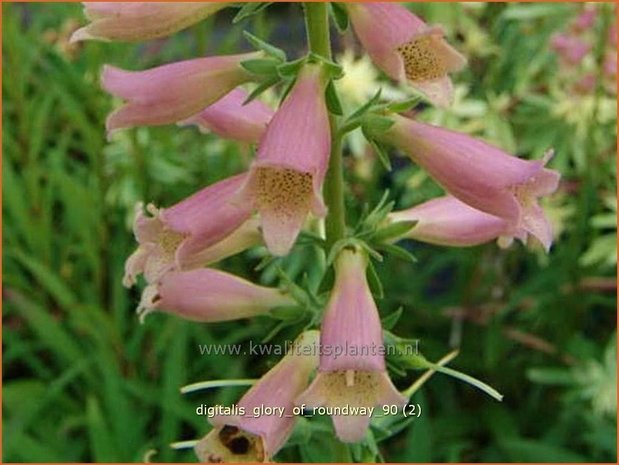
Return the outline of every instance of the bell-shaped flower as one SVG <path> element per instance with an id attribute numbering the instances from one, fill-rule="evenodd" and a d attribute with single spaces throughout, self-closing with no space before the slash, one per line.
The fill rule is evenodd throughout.
<path id="1" fill-rule="evenodd" d="M 430 125 L 396 115 L 392 127 L 378 136 L 385 142 L 391 143 L 409 155 L 411 159 L 424 169 L 453 196 L 479 210 L 506 220 L 509 225 L 506 235 L 522 238 L 531 233 L 548 251 L 553 239 L 552 227 L 538 201 L 540 197 L 552 194 L 558 187 L 560 175 L 557 171 L 544 168 L 553 153 L 549 151 L 542 160 L 531 161 L 518 158 L 482 141 L 461 133 Z"/>
<path id="2" fill-rule="evenodd" d="M 449 73 L 459 70 L 465 66 L 467 60 L 445 41 L 443 28 L 437 26 L 431 27 L 399 3 L 368 3 L 360 2 L 346 4 L 354 31 L 365 49 L 376 65 L 392 78 L 401 82 L 409 81 L 411 85 L 427 96 L 430 101 L 441 107 L 449 106 L 453 99 L 453 88 Z"/>
<path id="3" fill-rule="evenodd" d="M 223 138 L 250 143 L 257 143 L 265 132 L 267 125 L 274 115 L 274 111 L 260 100 L 255 99 L 244 105 L 248 95 L 243 89 L 237 88 L 199 113 L 178 124 L 185 125 L 195 125 L 203 132 L 212 132 Z"/>
<path id="4" fill-rule="evenodd" d="M 203 268 L 187 271 L 172 271 L 165 274 L 156 282 L 148 285 L 144 290 L 137 311 L 141 321 L 147 314 L 158 311 L 175 315 L 188 320 L 200 322 L 216 322 L 233 320 L 267 314 L 276 307 L 297 305 L 293 298 L 276 288 L 265 287 L 257 285 L 231 274 L 210 268 Z"/>
<path id="5" fill-rule="evenodd" d="M 293 347 L 285 357 L 259 380 L 242 398 L 237 405 L 239 412 L 243 409 L 245 415 L 227 416 L 215 416 L 209 420 L 214 427 L 194 448 L 200 461 L 213 463 L 224 462 L 238 463 L 245 462 L 268 462 L 280 450 L 291 434 L 296 418 L 293 412 L 295 398 L 307 387 L 310 375 L 317 365 L 318 331 L 306 331 L 296 340 Z M 262 414 L 255 414 L 255 409 L 259 409 Z M 266 413 L 266 409 L 273 409 L 272 413 Z"/>
<path id="6" fill-rule="evenodd" d="M 186 28 L 204 19 L 227 6 L 225 2 L 195 2 L 191 3 L 175 2 L 84 2 L 84 12 L 87 18 L 91 23 L 84 27 L 77 30 L 71 37 L 71 42 L 95 39 L 95 40 L 132 42 L 164 37 Z"/>
<path id="7" fill-rule="evenodd" d="M 138 274 L 143 273 L 148 283 L 155 281 L 168 271 L 188 269 L 203 266 L 216 259 L 220 259 L 237 252 L 242 245 L 253 246 L 256 241 L 255 225 L 243 229 L 243 233 L 224 247 L 222 242 L 249 221 L 252 213 L 251 208 L 231 201 L 246 178 L 246 174 L 241 174 L 220 181 L 207 187 L 169 208 L 158 209 L 151 204 L 147 206 L 147 210 L 152 216 L 145 215 L 141 204 L 137 206 L 134 227 L 134 233 L 139 245 L 137 249 L 128 259 L 125 265 L 125 275 L 122 283 L 129 288 L 134 284 Z M 212 248 L 218 246 L 216 254 Z"/>
<path id="8" fill-rule="evenodd" d="M 251 205 L 259 212 L 264 241 L 272 254 L 281 256 L 287 254 L 293 245 L 309 212 L 322 218 L 326 212 L 321 193 L 321 189 L 327 168 L 331 142 L 329 121 L 324 95 L 326 83 L 320 66 L 309 64 L 302 69 L 292 90 L 271 121 L 260 143 L 246 183 L 239 193 L 238 202 Z"/>
<path id="9" fill-rule="evenodd" d="M 396 239 L 407 238 L 436 245 L 462 247 L 473 246 L 500 239 L 500 245 L 506 245 L 511 242 L 511 238 L 506 237 L 510 224 L 505 220 L 473 208 L 452 196 L 445 196 L 427 201 L 408 209 L 388 213 L 388 220 L 392 223 L 407 221 L 415 221 L 416 223 L 406 234 Z"/>
<path id="10" fill-rule="evenodd" d="M 104 66 L 101 79 L 102 86 L 109 93 L 126 101 L 124 105 L 110 114 L 106 122 L 106 128 L 109 134 L 116 130 L 138 126 L 152 126 L 176 123 L 195 115 L 227 94 L 236 87 L 251 80 L 252 75 L 239 64 L 243 61 L 261 56 L 261 51 L 243 54 L 208 57 L 177 62 L 142 71 L 128 71 L 108 65 Z"/>
<path id="11" fill-rule="evenodd" d="M 335 282 L 321 326 L 320 343 L 320 360 L 318 374 L 308 389 L 296 399 L 297 405 L 333 408 L 350 406 L 351 415 L 333 414 L 332 418 L 337 435 L 343 442 L 356 442 L 363 438 L 368 428 L 370 420 L 369 409 L 378 405 L 406 405 L 407 399 L 401 395 L 393 385 L 386 370 L 381 322 L 366 277 L 367 257 L 360 251 L 343 250 L 336 261 Z"/>

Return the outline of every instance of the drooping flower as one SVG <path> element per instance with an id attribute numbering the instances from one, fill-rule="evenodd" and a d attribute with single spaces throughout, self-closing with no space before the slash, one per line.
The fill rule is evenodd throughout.
<path id="1" fill-rule="evenodd" d="M 164 37 L 186 28 L 204 19 L 227 6 L 225 2 L 196 2 L 190 3 L 176 2 L 84 2 L 84 14 L 92 22 L 74 33 L 71 38 L 71 42 L 94 39 L 99 40 L 132 42 Z"/>
<path id="2" fill-rule="evenodd" d="M 478 245 L 501 238 L 500 245 L 507 245 L 512 239 L 505 236 L 509 229 L 509 223 L 505 220 L 473 208 L 452 196 L 446 196 L 433 199 L 408 209 L 388 213 L 388 220 L 394 223 L 405 221 L 418 221 L 403 237 L 419 241 L 437 245 L 462 247 Z"/>
<path id="3" fill-rule="evenodd" d="M 243 61 L 261 56 L 261 51 L 243 54 L 208 57 L 177 62 L 142 71 L 127 71 L 108 65 L 104 66 L 101 79 L 102 86 L 107 92 L 126 101 L 124 105 L 110 114 L 105 122 L 108 134 L 116 130 L 138 126 L 152 126 L 176 123 L 195 115 L 227 94 L 236 87 L 252 79 L 252 75 L 239 64 Z"/>
<path id="4" fill-rule="evenodd" d="M 214 322 L 234 320 L 266 314 L 277 307 L 295 305 L 294 299 L 278 289 L 260 286 L 231 274 L 208 268 L 201 268 L 188 271 L 172 271 L 165 274 L 156 282 L 148 285 L 144 290 L 137 312 L 142 321 L 147 314 L 157 311 L 176 315 L 188 320 L 200 322 Z"/>
<path id="5" fill-rule="evenodd" d="M 329 121 L 324 96 L 325 83 L 320 66 L 309 64 L 302 69 L 292 90 L 271 121 L 260 143 L 246 183 L 240 192 L 238 201 L 253 206 L 259 213 L 264 240 L 271 253 L 282 256 L 289 252 L 309 212 L 320 217 L 326 213 L 321 193 L 321 188 L 327 168 L 331 142 Z"/>
<path id="6" fill-rule="evenodd" d="M 448 73 L 460 70 L 466 63 L 466 59 L 445 41 L 443 28 L 436 26 L 430 27 L 405 7 L 396 3 L 360 3 L 346 3 L 353 28 L 358 38 L 376 65 L 392 78 L 401 82 L 408 81 L 437 105 L 444 107 L 449 105 L 453 99 L 453 87 Z"/>
<path id="7" fill-rule="evenodd" d="M 423 123 L 395 114 L 393 127 L 378 136 L 388 143 L 392 143 L 409 155 L 411 159 L 423 168 L 453 196 L 479 210 L 504 219 L 509 223 L 509 229 L 506 235 L 525 238 L 528 233 L 535 236 L 548 251 L 553 239 L 552 227 L 538 202 L 538 198 L 552 194 L 558 187 L 560 176 L 558 172 L 544 167 L 553 153 L 548 152 L 542 160 L 530 161 L 507 154 L 498 148 L 464 134 Z"/>
<path id="8" fill-rule="evenodd" d="M 320 344 L 320 361 L 317 375 L 308 389 L 296 399 L 297 405 L 305 404 L 309 407 L 332 407 L 370 408 L 379 405 L 393 405 L 404 406 L 407 401 L 394 387 L 386 370 L 381 322 L 366 279 L 367 257 L 360 251 L 343 250 L 337 260 L 335 284 L 321 325 Z M 337 436 L 344 442 L 356 442 L 363 438 L 368 428 L 370 420 L 369 414 L 356 410 L 354 415 L 332 415 Z"/>
<path id="9" fill-rule="evenodd" d="M 158 280 L 166 272 L 174 270 L 184 270 L 205 265 L 214 258 L 221 258 L 238 251 L 239 245 L 253 245 L 250 232 L 245 233 L 245 239 L 239 238 L 225 249 L 220 243 L 231 235 L 250 219 L 251 208 L 231 201 L 241 185 L 245 182 L 246 174 L 244 173 L 220 181 L 207 187 L 169 208 L 158 209 L 151 204 L 146 209 L 152 216 L 146 216 L 141 205 L 137 206 L 134 228 L 134 233 L 139 245 L 137 249 L 126 261 L 123 284 L 128 287 L 133 285 L 138 274 L 143 273 L 148 283 Z M 212 248 L 219 245 L 218 252 L 214 253 Z"/>
<path id="10" fill-rule="evenodd" d="M 183 125 L 190 125 L 194 124 L 204 132 L 212 132 L 224 138 L 249 143 L 257 143 L 265 132 L 267 125 L 274 115 L 274 111 L 257 98 L 244 105 L 248 96 L 246 92 L 237 88 L 199 113 L 179 123 Z"/>
<path id="11" fill-rule="evenodd" d="M 296 419 L 293 413 L 294 400 L 307 386 L 311 372 L 316 368 L 318 331 L 306 331 L 298 337 L 291 351 L 247 392 L 237 404 L 238 409 L 244 409 L 246 415 L 230 416 L 215 416 L 209 420 L 214 427 L 195 447 L 196 453 L 201 462 L 268 462 L 285 443 L 292 432 Z M 281 408 L 276 414 L 254 416 L 254 408 Z"/>

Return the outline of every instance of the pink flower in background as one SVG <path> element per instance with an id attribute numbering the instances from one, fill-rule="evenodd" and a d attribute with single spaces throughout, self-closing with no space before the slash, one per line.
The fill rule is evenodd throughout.
<path id="1" fill-rule="evenodd" d="M 583 32 L 591 28 L 594 24 L 598 14 L 597 8 L 593 5 L 586 5 L 584 8 L 574 20 L 572 23 L 572 29 L 577 32 Z"/>
<path id="2" fill-rule="evenodd" d="M 552 154 L 547 154 L 543 160 L 535 161 L 524 160 L 508 154 L 498 148 L 464 134 L 423 123 L 396 115 L 393 126 L 382 134 L 384 141 L 392 143 L 409 155 L 411 159 L 423 168 L 453 196 L 475 208 L 506 220 L 510 226 L 507 235 L 523 238 L 528 234 L 535 236 L 547 251 L 550 247 L 553 238 L 552 227 L 538 203 L 538 198 L 552 194 L 558 187 L 560 173 L 544 167 Z"/>
<path id="3" fill-rule="evenodd" d="M 318 331 L 306 331 L 297 338 L 291 351 L 247 392 L 238 403 L 236 407 L 245 409 L 245 416 L 216 416 L 209 420 L 215 428 L 194 447 L 200 462 L 269 462 L 287 440 L 293 429 L 297 416 L 293 414 L 294 400 L 307 386 L 311 374 L 317 366 L 317 353 Z M 255 407 L 262 408 L 266 407 L 281 409 L 282 414 L 254 416 L 252 412 Z"/>
<path id="4" fill-rule="evenodd" d="M 141 205 L 137 207 L 134 229 L 135 236 L 139 244 L 138 249 L 127 259 L 123 284 L 128 287 L 134 285 L 138 274 L 143 273 L 148 283 L 155 281 L 168 271 L 187 269 L 208 264 L 210 259 L 222 257 L 237 250 L 242 245 L 252 246 L 256 241 L 251 239 L 252 235 L 247 232 L 245 242 L 237 240 L 229 250 L 220 245 L 217 254 L 211 249 L 232 234 L 248 221 L 252 212 L 250 206 L 233 204 L 231 200 L 246 179 L 246 174 L 240 174 L 218 182 L 205 188 L 173 206 L 168 208 L 158 209 L 151 205 L 146 208 L 152 217 L 145 216 Z"/>
<path id="5" fill-rule="evenodd" d="M 292 90 L 271 121 L 259 145 L 256 158 L 251 167 L 248 179 L 239 194 L 238 202 L 252 206 L 259 212 L 264 241 L 272 254 L 281 256 L 287 254 L 293 245 L 309 212 L 317 216 L 325 216 L 326 210 L 322 199 L 321 190 L 329 159 L 331 139 L 327 110 L 324 98 L 325 82 L 319 65 L 306 65 L 300 73 Z"/>
<path id="6" fill-rule="evenodd" d="M 282 306 L 292 306 L 296 304 L 292 298 L 278 289 L 260 286 L 231 274 L 213 269 L 203 268 L 186 271 L 172 271 L 165 274 L 155 283 L 148 285 L 144 290 L 137 311 L 142 321 L 147 314 L 158 311 L 175 315 L 191 321 L 204 322 L 214 322 L 234 320 L 266 314 L 274 308 Z"/>
<path id="7" fill-rule="evenodd" d="M 126 101 L 124 105 L 109 115 L 106 122 L 108 134 L 123 128 L 171 124 L 184 120 L 196 114 L 223 97 L 236 87 L 251 80 L 251 75 L 240 65 L 242 61 L 262 56 L 261 52 L 243 54 L 211 57 L 188 60 L 169 64 L 142 71 L 127 71 L 108 65 L 104 67 L 101 79 L 103 88 L 109 93 Z"/>
<path id="8" fill-rule="evenodd" d="M 593 73 L 587 73 L 579 78 L 575 83 L 574 86 L 575 91 L 580 94 L 589 94 L 594 91 L 597 83 L 597 76 Z"/>
<path id="9" fill-rule="evenodd" d="M 197 114 L 178 124 L 185 125 L 196 125 L 204 132 L 212 132 L 223 138 L 250 143 L 257 143 L 264 133 L 269 122 L 274 114 L 273 110 L 260 100 L 255 99 L 248 103 L 244 104 L 248 96 L 247 92 L 240 89 L 234 89 L 228 94 Z"/>
<path id="10" fill-rule="evenodd" d="M 402 82 L 408 81 L 438 106 L 446 107 L 453 101 L 453 88 L 449 73 L 459 70 L 465 66 L 467 60 L 444 40 L 444 30 L 440 27 L 430 27 L 401 4 L 385 2 L 387 3 L 346 3 L 352 25 L 358 38 L 376 65 L 392 78 Z"/>
<path id="11" fill-rule="evenodd" d="M 297 405 L 305 404 L 310 407 L 326 406 L 331 407 L 373 407 L 379 405 L 394 405 L 403 406 L 408 402 L 392 384 L 385 367 L 382 327 L 378 312 L 369 288 L 366 277 L 367 257 L 360 251 L 343 250 L 337 260 L 335 283 L 322 321 L 320 340 L 321 352 L 318 374 L 308 389 L 296 399 Z M 332 417 L 337 436 L 344 442 L 356 442 L 361 440 L 367 432 L 370 420 L 370 415 L 336 415 Z"/>
<path id="12" fill-rule="evenodd" d="M 416 225 L 403 237 L 437 245 L 460 247 L 474 246 L 495 240 L 506 235 L 509 229 L 509 223 L 503 219 L 486 213 L 471 207 L 452 196 L 446 196 L 433 199 L 405 210 L 391 212 L 388 216 L 389 221 L 393 222 L 410 221 L 417 221 Z"/>
<path id="13" fill-rule="evenodd" d="M 606 54 L 603 65 L 603 69 L 604 75 L 608 78 L 614 79 L 617 74 L 617 57 L 616 50 L 610 52 Z"/>
<path id="14" fill-rule="evenodd" d="M 559 33 L 552 36 L 551 41 L 551 48 L 556 51 L 564 62 L 571 65 L 576 65 L 580 63 L 586 55 L 590 52 L 592 47 L 590 43 L 581 38 L 571 34 Z"/>
<path id="15" fill-rule="evenodd" d="M 226 7 L 228 3 L 218 2 L 197 2 L 191 3 L 175 2 L 84 2 L 84 13 L 91 23 L 75 32 L 71 38 L 71 42 L 94 39 L 99 40 L 134 42 L 167 36 L 190 26 Z"/>

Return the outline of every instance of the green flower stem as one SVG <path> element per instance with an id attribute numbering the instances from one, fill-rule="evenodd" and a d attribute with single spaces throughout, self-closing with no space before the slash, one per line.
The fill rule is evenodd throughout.
<path id="1" fill-rule="evenodd" d="M 344 188 L 341 137 L 336 136 L 338 132 L 337 121 L 333 114 L 329 114 L 329 121 L 333 137 L 328 169 L 323 188 L 323 193 L 328 212 L 325 227 L 327 247 L 330 249 L 337 241 L 345 237 L 346 229 L 344 198 Z M 314 53 L 330 60 L 332 59 L 329 24 L 328 3 L 324 2 L 309 2 L 304 4 L 305 17 L 309 50 Z"/>

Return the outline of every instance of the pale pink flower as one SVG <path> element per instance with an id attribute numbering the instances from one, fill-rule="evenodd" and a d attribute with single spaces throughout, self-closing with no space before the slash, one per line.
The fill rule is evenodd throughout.
<path id="1" fill-rule="evenodd" d="M 294 400 L 307 386 L 311 374 L 317 364 L 317 331 L 306 331 L 296 340 L 292 350 L 248 391 L 237 404 L 237 409 L 245 409 L 245 415 L 225 416 L 215 416 L 209 420 L 214 427 L 195 447 L 196 454 L 201 462 L 268 462 L 285 443 L 291 434 L 297 416 L 293 414 Z M 281 409 L 277 414 L 254 416 L 253 409 L 265 407 Z"/>
<path id="2" fill-rule="evenodd" d="M 392 78 L 402 82 L 409 81 L 411 85 L 423 93 L 436 105 L 446 107 L 453 101 L 453 88 L 449 73 L 459 70 L 465 66 L 467 60 L 444 40 L 444 30 L 438 26 L 430 27 L 401 4 L 388 2 L 382 3 L 359 3 L 346 3 L 352 25 L 358 38 L 376 65 Z"/>
<path id="3" fill-rule="evenodd" d="M 91 23 L 75 32 L 71 38 L 71 42 L 94 39 L 99 40 L 132 42 L 152 39 L 167 36 L 186 28 L 225 8 L 229 4 L 221 2 L 197 2 L 193 3 L 173 2 L 84 2 L 84 13 Z"/>
<path id="4" fill-rule="evenodd" d="M 135 284 L 137 274 L 143 273 L 148 282 L 154 282 L 167 272 L 173 270 L 184 270 L 206 265 L 214 259 L 219 259 L 239 251 L 239 247 L 255 245 L 256 239 L 255 224 L 244 229 L 244 233 L 225 246 L 221 243 L 239 229 L 250 219 L 252 212 L 250 207 L 231 202 L 239 188 L 245 182 L 246 174 L 244 173 L 220 181 L 207 187 L 169 208 L 158 209 L 151 204 L 146 209 L 152 216 L 145 215 L 141 204 L 137 206 L 134 227 L 134 233 L 139 245 L 137 249 L 126 261 L 123 283 L 127 288 Z M 217 245 L 217 253 L 212 249 Z"/>
<path id="5" fill-rule="evenodd" d="M 583 32 L 593 27 L 598 13 L 597 9 L 594 5 L 592 6 L 585 6 L 572 23 L 572 28 L 577 32 Z"/>
<path id="6" fill-rule="evenodd" d="M 603 71 L 606 78 L 614 79 L 617 74 L 617 55 L 616 51 L 611 51 L 605 55 L 603 66 Z"/>
<path id="7" fill-rule="evenodd" d="M 505 237 L 502 242 L 509 241 L 506 237 L 509 227 L 509 223 L 503 219 L 486 213 L 471 207 L 452 196 L 446 196 L 433 199 L 408 209 L 388 213 L 388 221 L 395 223 L 405 221 L 416 221 L 415 226 L 399 239 L 406 238 L 437 245 L 461 247 L 474 246 Z"/>
<path id="8" fill-rule="evenodd" d="M 296 401 L 297 405 L 336 407 L 369 408 L 381 405 L 397 405 L 402 407 L 408 402 L 393 385 L 386 370 L 382 328 L 378 312 L 370 291 L 366 277 L 367 258 L 361 251 L 343 250 L 337 260 L 335 282 L 321 326 L 320 345 L 321 350 L 318 374 L 310 386 Z M 332 419 L 338 438 L 345 442 L 356 442 L 363 438 L 369 426 L 370 416 L 357 411 L 354 415 L 333 415 Z"/>
<path id="9" fill-rule="evenodd" d="M 126 101 L 124 105 L 109 115 L 106 122 L 108 134 L 119 129 L 137 126 L 152 126 L 176 123 L 195 115 L 227 94 L 236 87 L 252 79 L 252 75 L 239 64 L 243 61 L 263 56 L 260 51 L 246 54 L 208 57 L 177 62 L 142 71 L 127 71 L 108 65 L 104 66 L 101 79 L 102 86 L 109 93 Z"/>
<path id="10" fill-rule="evenodd" d="M 223 138 L 250 143 L 257 143 L 265 132 L 267 125 L 274 115 L 274 111 L 260 100 L 255 99 L 244 105 L 248 96 L 247 92 L 237 88 L 199 113 L 178 124 L 185 125 L 195 125 L 203 132 L 212 132 Z"/>
<path id="11" fill-rule="evenodd" d="M 256 158 L 252 164 L 247 182 L 239 193 L 239 202 L 253 206 L 259 212 L 264 240 L 271 253 L 281 256 L 287 254 L 293 245 L 309 212 L 320 217 L 327 213 L 320 193 L 328 163 L 331 140 L 327 109 L 324 98 L 325 82 L 320 65 L 306 65 L 300 73 L 292 90 L 269 124 L 267 130 L 259 144 Z"/>
<path id="12" fill-rule="evenodd" d="M 381 135 L 385 142 L 390 142 L 405 152 L 451 194 L 474 208 L 506 220 L 509 225 L 508 236 L 525 237 L 527 233 L 535 236 L 548 251 L 553 239 L 552 227 L 538 202 L 538 198 L 552 194 L 558 187 L 560 175 L 557 171 L 544 168 L 553 153 L 548 153 L 543 160 L 529 161 L 508 154 L 498 148 L 464 134 L 434 126 L 396 115 L 392 127 Z"/>
<path id="13" fill-rule="evenodd" d="M 574 35 L 563 33 L 559 33 L 552 36 L 551 41 L 551 48 L 556 51 L 564 63 L 571 65 L 578 65 L 589 52 L 591 51 L 592 45 L 581 38 Z"/>
<path id="14" fill-rule="evenodd" d="M 297 303 L 288 295 L 278 289 L 260 286 L 231 274 L 208 268 L 201 268 L 188 271 L 171 271 L 165 274 L 156 282 L 148 285 L 144 290 L 137 312 L 142 321 L 147 314 L 158 311 L 175 315 L 188 320 L 200 322 L 216 322 L 233 320 L 267 314 L 276 307 L 285 306 L 293 306 Z"/>

